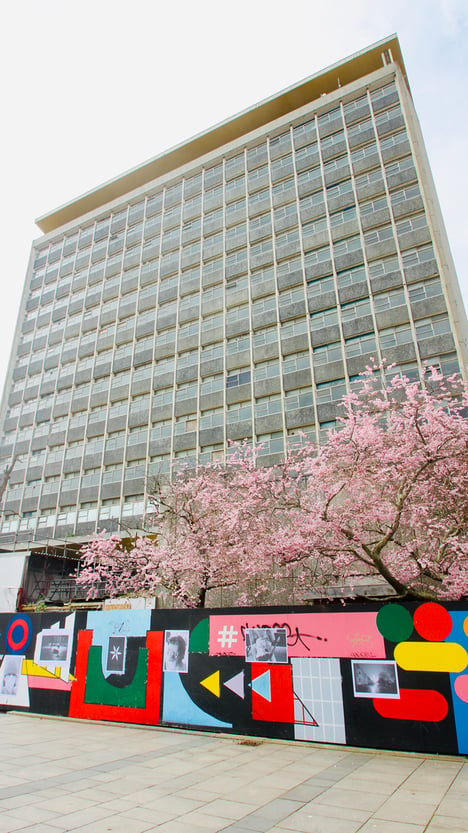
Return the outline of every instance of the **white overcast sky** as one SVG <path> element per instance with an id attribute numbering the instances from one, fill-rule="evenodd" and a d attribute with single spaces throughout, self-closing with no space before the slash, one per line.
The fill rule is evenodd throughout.
<path id="1" fill-rule="evenodd" d="M 468 0 L 267 0 L 238 0 L 228 3 L 221 0 L 164 0 L 6 0 L 2 3 L 0 60 L 1 166 L 1 220 L 0 391 L 3 386 L 32 239 L 41 236 L 33 220 L 71 199 L 216 123 L 392 33 L 398 34 L 425 140 L 466 305 L 468 301 L 468 248 L 464 203 L 468 194 L 467 136 L 468 124 Z"/>

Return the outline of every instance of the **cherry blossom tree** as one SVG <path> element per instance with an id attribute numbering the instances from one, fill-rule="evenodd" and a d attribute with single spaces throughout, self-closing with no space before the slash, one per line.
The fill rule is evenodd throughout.
<path id="1" fill-rule="evenodd" d="M 454 377 L 446 381 L 435 369 L 427 373 L 424 383 L 397 376 L 381 387 L 382 368 L 371 368 L 362 377 L 361 387 L 344 398 L 337 430 L 330 433 L 328 442 L 318 450 L 309 442 L 289 454 L 282 464 L 268 469 L 257 465 L 256 453 L 245 443 L 232 448 L 225 465 L 214 464 L 176 473 L 170 483 L 155 483 L 154 503 L 157 510 L 157 539 L 142 535 L 128 547 L 120 538 L 99 536 L 84 548 L 80 582 L 89 586 L 92 595 L 102 583 L 108 596 L 132 593 L 155 594 L 163 587 L 179 604 L 203 607 L 213 590 L 229 589 L 231 603 L 302 601 L 311 590 L 344 583 L 351 587 L 367 576 L 380 577 L 383 587 L 400 597 L 456 599 L 468 594 L 468 396 L 466 385 Z M 294 574 L 296 594 L 290 597 L 290 575 Z"/>
<path id="2" fill-rule="evenodd" d="M 244 601 L 258 597 L 265 588 L 265 572 L 261 573 L 259 559 L 254 564 L 250 558 L 253 525 L 249 525 L 248 506 L 242 503 L 247 495 L 255 503 L 256 456 L 245 444 L 234 450 L 226 466 L 215 464 L 202 466 L 194 471 L 190 469 L 180 470 L 169 483 L 161 479 L 155 481 L 153 499 L 157 536 L 142 535 L 131 541 L 115 536 L 99 535 L 82 549 L 82 567 L 78 580 L 80 584 L 87 586 L 89 598 L 103 592 L 111 597 L 124 594 L 154 595 L 163 591 L 172 596 L 176 602 L 192 607 L 203 607 L 210 591 L 229 590 L 234 601 Z M 265 536 L 266 531 L 260 519 L 255 524 L 256 533 Z M 254 585 L 249 594 L 246 590 L 246 576 Z M 240 523 L 250 532 L 247 536 L 242 534 Z"/>
<path id="3" fill-rule="evenodd" d="M 468 400 L 467 387 L 454 377 L 446 381 L 434 368 L 427 374 L 425 384 L 397 376 L 383 389 L 376 386 L 375 370 L 371 370 L 364 376 L 361 389 L 345 397 L 339 427 L 315 457 L 308 448 L 287 463 L 299 472 L 289 496 L 285 522 L 275 534 L 275 549 L 284 566 L 303 565 L 303 581 L 318 584 L 352 582 L 363 576 L 380 576 L 389 588 L 400 597 L 457 599 L 468 594 Z"/>

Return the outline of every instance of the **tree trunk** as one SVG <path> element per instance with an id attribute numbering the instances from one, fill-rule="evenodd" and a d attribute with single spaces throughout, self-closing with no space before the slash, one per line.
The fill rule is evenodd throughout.
<path id="1" fill-rule="evenodd" d="M 15 455 L 12 460 L 10 464 L 6 466 L 0 477 L 0 505 L 3 498 L 4 493 L 6 489 L 17 459 L 17 455 Z"/>
<path id="2" fill-rule="evenodd" d="M 203 608 L 205 607 L 206 595 L 207 591 L 205 587 L 201 587 L 199 591 L 196 606 L 197 609 Z"/>

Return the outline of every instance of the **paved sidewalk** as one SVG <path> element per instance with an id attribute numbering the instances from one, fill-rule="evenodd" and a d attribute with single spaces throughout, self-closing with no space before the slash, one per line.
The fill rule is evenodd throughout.
<path id="1" fill-rule="evenodd" d="M 0 833 L 59 833 L 64 830 L 79 833 L 194 833 L 220 831 L 231 833 L 355 833 L 448 833 L 468 833 L 468 762 L 463 758 L 429 758 L 417 755 L 349 751 L 342 747 L 329 747 L 204 735 L 194 733 L 34 717 L 23 714 L 0 714 Z"/>

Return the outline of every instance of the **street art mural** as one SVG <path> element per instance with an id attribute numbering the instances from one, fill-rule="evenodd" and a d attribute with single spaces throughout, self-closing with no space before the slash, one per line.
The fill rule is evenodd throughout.
<path id="1" fill-rule="evenodd" d="M 263 737 L 451 754 L 468 754 L 468 605 L 431 603 L 325 606 L 302 608 L 255 608 L 208 610 L 118 610 L 68 613 L 0 614 L 0 709 L 149 725 L 161 725 Z"/>

